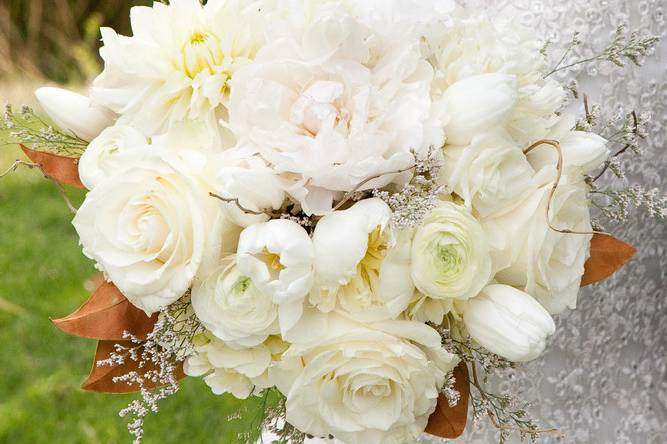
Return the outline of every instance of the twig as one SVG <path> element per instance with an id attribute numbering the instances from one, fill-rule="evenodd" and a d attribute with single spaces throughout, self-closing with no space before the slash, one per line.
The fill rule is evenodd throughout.
<path id="1" fill-rule="evenodd" d="M 56 185 L 66 204 L 68 208 L 73 215 L 77 215 L 77 210 L 76 208 L 71 201 L 65 189 L 62 184 L 58 181 L 57 180 L 45 175 L 46 178 L 50 180 Z"/>
<path id="2" fill-rule="evenodd" d="M 25 166 L 30 169 L 37 168 L 41 167 L 37 164 L 31 163 L 20 160 L 16 160 L 6 171 L 1 174 L 0 173 L 0 178 L 2 178 L 13 172 L 14 172 L 21 166 Z"/>
<path id="3" fill-rule="evenodd" d="M 546 217 L 549 228 L 557 232 L 564 234 L 571 234 L 588 235 L 597 234 L 611 236 L 609 233 L 596 231 L 586 231 L 588 232 L 575 231 L 567 229 L 558 229 L 552 224 L 550 216 L 552 202 L 558 187 L 562 178 L 563 170 L 563 159 L 562 150 L 559 142 L 554 140 L 548 140 L 539 140 L 524 150 L 524 154 L 528 154 L 536 148 L 542 145 L 549 145 L 556 149 L 558 154 L 557 169 L 557 176 L 549 193 L 546 209 Z"/>
<path id="4" fill-rule="evenodd" d="M 410 171 L 416 167 L 416 164 L 406 168 L 392 172 L 382 173 L 372 177 L 370 177 L 359 183 L 353 190 L 346 193 L 341 201 L 334 207 L 332 211 L 336 211 L 343 207 L 352 197 L 356 192 L 360 191 L 362 187 L 372 181 L 380 178 L 387 175 L 395 175 Z"/>
<path id="5" fill-rule="evenodd" d="M 239 198 L 226 198 L 212 192 L 210 192 L 209 195 L 224 202 L 229 203 L 234 203 L 239 209 L 245 213 L 255 215 L 267 215 L 267 213 L 262 211 L 263 212 L 254 211 L 246 208 L 240 203 Z"/>

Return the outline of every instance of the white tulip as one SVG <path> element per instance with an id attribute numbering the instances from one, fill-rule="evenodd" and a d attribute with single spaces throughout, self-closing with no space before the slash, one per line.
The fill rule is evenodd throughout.
<path id="1" fill-rule="evenodd" d="M 239 271 L 244 275 L 249 277 L 260 290 L 270 296 L 279 307 L 279 311 L 281 332 L 284 334 L 296 324 L 303 313 L 303 300 L 312 288 L 314 279 L 313 260 L 314 255 L 312 241 L 304 228 L 292 221 L 275 219 L 268 222 L 253 225 L 245 229 L 240 237 L 236 259 Z"/>
<path id="2" fill-rule="evenodd" d="M 104 129 L 102 133 L 91 142 L 79 160 L 79 174 L 82 183 L 90 190 L 106 179 L 117 173 L 129 159 L 123 160 L 124 154 L 135 149 L 139 149 L 147 145 L 148 141 L 142 133 L 132 127 L 117 125 Z"/>
<path id="3" fill-rule="evenodd" d="M 114 124 L 115 114 L 109 109 L 93 104 L 88 97 L 64 89 L 52 87 L 43 87 L 35 91 L 35 95 L 42 108 L 58 127 L 67 132 L 72 133 L 84 140 L 91 141 L 96 137 L 106 128 Z"/>
<path id="4" fill-rule="evenodd" d="M 555 325 L 549 313 L 534 299 L 528 294 L 509 286 L 496 284 L 487 286 L 480 295 L 468 301 L 463 312 L 463 319 L 466 327 L 472 338 L 490 351 L 513 362 L 525 362 L 538 358 L 543 352 L 546 346 L 547 338 L 555 332 Z"/>
<path id="5" fill-rule="evenodd" d="M 438 105 L 444 115 L 445 129 L 445 134 L 448 144 L 464 145 L 469 143 L 475 135 L 490 130 L 507 122 L 518 100 L 518 84 L 515 76 L 504 74 L 484 74 L 467 78 L 456 82 L 447 89 Z"/>

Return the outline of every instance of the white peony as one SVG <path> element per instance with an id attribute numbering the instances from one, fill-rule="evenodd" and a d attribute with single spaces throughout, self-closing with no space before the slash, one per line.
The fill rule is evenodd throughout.
<path id="1" fill-rule="evenodd" d="M 312 241 L 304 228 L 292 221 L 275 219 L 271 221 L 250 226 L 242 232 L 239 242 L 236 262 L 241 274 L 250 278 L 257 288 L 268 295 L 279 307 L 281 333 L 284 334 L 296 324 L 302 315 L 304 299 L 311 290 L 314 279 L 313 263 L 314 257 Z"/>
<path id="2" fill-rule="evenodd" d="M 176 301 L 188 290 L 202 263 L 218 257 L 221 245 L 221 221 L 219 207 L 208 195 L 208 185 L 203 181 L 207 174 L 201 153 L 187 151 L 167 152 L 153 147 L 133 150 L 137 158 L 127 161 L 126 169 L 99 184 L 87 195 L 73 222 L 80 238 L 84 254 L 96 261 L 98 265 L 132 303 L 150 314 Z"/>
<path id="3" fill-rule="evenodd" d="M 475 296 L 491 280 L 491 259 L 485 233 L 480 224 L 465 207 L 451 202 L 444 202 L 431 213 L 417 230 L 413 241 L 412 254 L 412 275 L 414 283 L 421 293 L 435 299 L 460 299 L 465 300 Z"/>
<path id="4" fill-rule="evenodd" d="M 521 288 L 542 303 L 550 313 L 559 313 L 568 308 L 575 308 L 585 262 L 588 258 L 591 234 L 566 234 L 555 231 L 548 226 L 546 210 L 554 174 L 553 168 L 544 168 L 539 174 L 549 179 L 514 205 L 507 208 L 506 213 L 483 220 L 483 224 L 491 246 L 495 267 L 499 272 L 496 277 L 498 282 Z M 556 229 L 588 232 L 592 231 L 588 198 L 588 187 L 580 178 L 578 182 L 568 182 L 565 177 L 556 191 L 551 204 L 550 221 Z"/>
<path id="5" fill-rule="evenodd" d="M 271 377 L 280 391 L 286 395 L 287 421 L 304 432 L 317 436 L 332 435 L 349 444 L 400 444 L 417 440 L 425 429 L 429 417 L 435 409 L 440 389 L 444 383 L 446 374 L 456 366 L 458 359 L 441 348 L 440 337 L 436 331 L 421 323 L 405 321 L 390 321 L 368 326 L 353 323 L 344 318 L 333 315 L 328 325 L 327 337 L 305 345 L 292 345 L 285 353 L 279 366 L 271 369 Z"/>
<path id="6" fill-rule="evenodd" d="M 313 237 L 315 256 L 316 285 L 311 292 L 310 302 L 324 312 L 338 310 L 359 320 L 368 321 L 395 318 L 406 308 L 414 289 L 410 273 L 410 257 L 411 237 L 397 233 L 398 239 L 389 225 L 392 214 L 386 203 L 379 199 L 364 199 L 347 210 L 333 212 L 318 221 Z"/>
<path id="7" fill-rule="evenodd" d="M 135 129 L 128 126 L 116 125 L 105 130 L 91 142 L 79 160 L 79 173 L 81 181 L 89 190 L 126 167 L 126 163 L 132 160 L 132 157 L 123 156 L 129 151 L 142 148 L 148 145 L 148 141 L 142 133 Z"/>
<path id="8" fill-rule="evenodd" d="M 260 28 L 255 27 L 258 7 L 252 3 L 239 0 L 210 0 L 203 6 L 199 0 L 172 0 L 169 5 L 155 2 L 153 7 L 134 6 L 131 11 L 132 37 L 119 36 L 112 29 L 102 28 L 103 47 L 100 52 L 106 64 L 103 73 L 95 80 L 91 92 L 92 99 L 120 114 L 119 123 L 137 127 L 148 136 L 165 132 L 176 122 L 193 119 L 207 122 L 212 131 L 219 131 L 218 120 L 224 117 L 224 109 L 229 93 L 229 81 L 239 67 L 249 62 L 261 44 L 263 35 Z"/>
<path id="9" fill-rule="evenodd" d="M 193 287 L 191 299 L 194 311 L 200 321 L 213 335 L 229 344 L 246 347 L 251 347 L 263 343 L 268 337 L 279 333 L 278 318 L 278 308 L 269 296 L 258 289 L 250 278 L 241 274 L 236 264 L 234 255 L 224 259 L 217 268 Z"/>
<path id="10" fill-rule="evenodd" d="M 466 205 L 482 217 L 504 210 L 530 189 L 535 172 L 522 150 L 504 131 L 494 131 L 474 137 L 469 145 L 460 146 L 448 145 L 444 150 L 445 159 L 440 179 L 463 199 Z"/>
<path id="11" fill-rule="evenodd" d="M 257 346 L 246 348 L 236 348 L 205 333 L 195 338 L 196 345 L 195 354 L 187 358 L 184 364 L 184 371 L 186 375 L 193 377 L 202 377 L 214 394 L 219 395 L 229 393 L 239 399 L 245 399 L 249 396 L 273 385 L 269 380 L 268 371 L 273 362 L 280 357 L 286 346 L 279 338 L 272 337 Z"/>
<path id="12" fill-rule="evenodd" d="M 230 106 L 230 125 L 240 139 L 240 146 L 253 148 L 272 165 L 275 171 L 292 179 L 293 185 L 288 191 L 309 214 L 325 214 L 331 210 L 333 200 L 343 192 L 353 190 L 366 180 L 384 173 L 382 177 L 363 184 L 363 190 L 381 187 L 393 181 L 404 182 L 410 173 L 391 174 L 410 166 L 415 160 L 409 150 L 423 150 L 432 145 L 442 146 L 442 132 L 431 120 L 430 84 L 432 77 L 432 67 L 421 57 L 418 39 L 408 40 L 379 53 L 372 45 L 373 39 L 369 31 L 342 10 L 316 17 L 300 38 L 280 38 L 261 49 L 253 63 L 238 71 L 233 79 Z"/>
<path id="13" fill-rule="evenodd" d="M 467 330 L 471 337 L 488 350 L 513 362 L 526 362 L 538 358 L 543 352 L 546 346 L 547 338 L 555 332 L 555 324 L 548 312 L 534 299 L 529 295 L 512 287 L 504 285 L 490 285 L 482 290 L 480 295 L 463 304 L 463 320 Z"/>

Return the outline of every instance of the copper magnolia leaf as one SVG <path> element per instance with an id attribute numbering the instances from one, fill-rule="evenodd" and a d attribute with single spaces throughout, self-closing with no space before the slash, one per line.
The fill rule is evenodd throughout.
<path id="1" fill-rule="evenodd" d="M 137 362 L 127 357 L 124 363 L 120 365 L 108 366 L 98 366 L 98 361 L 108 360 L 112 352 L 115 352 L 115 345 L 119 344 L 127 348 L 137 347 L 132 342 L 118 341 L 99 341 L 94 360 L 90 374 L 82 386 L 84 390 L 101 393 L 115 394 L 134 393 L 140 391 L 139 385 L 133 384 L 129 384 L 125 382 L 114 382 L 113 378 L 122 376 L 132 372 L 136 372 L 142 375 L 149 371 L 156 369 L 155 365 L 151 364 L 140 368 Z M 177 371 L 177 380 L 181 380 L 186 376 L 183 372 L 182 364 L 179 364 Z M 145 384 L 145 388 L 158 388 L 160 385 L 147 380 Z"/>
<path id="2" fill-rule="evenodd" d="M 101 286 L 95 291 L 88 301 L 73 313 L 65 318 L 53 320 L 57 328 L 72 335 L 85 338 L 109 341 L 120 341 L 124 339 L 123 335 L 125 331 L 129 332 L 141 339 L 145 339 L 152 330 L 157 320 L 157 314 L 149 317 L 142 311 L 131 304 L 113 283 L 103 282 Z"/>
<path id="3" fill-rule="evenodd" d="M 39 166 L 45 175 L 63 184 L 69 185 L 78 188 L 85 188 L 80 179 L 78 169 L 78 158 L 62 156 L 47 152 L 34 150 L 24 145 L 21 145 L 22 150 L 30 160 Z"/>
<path id="4" fill-rule="evenodd" d="M 467 422 L 470 387 L 468 373 L 468 368 L 465 362 L 461 362 L 454 370 L 455 384 L 455 389 L 460 393 L 461 397 L 459 401 L 454 407 L 450 407 L 448 402 L 444 395 L 440 396 L 435 412 L 430 416 L 426 431 L 428 433 L 442 438 L 453 439 L 462 435 L 465 429 Z"/>
<path id="5" fill-rule="evenodd" d="M 628 244 L 609 235 L 595 234 L 591 242 L 590 257 L 585 265 L 585 272 L 580 286 L 587 286 L 601 281 L 609 277 L 624 266 L 636 253 L 636 249 Z"/>

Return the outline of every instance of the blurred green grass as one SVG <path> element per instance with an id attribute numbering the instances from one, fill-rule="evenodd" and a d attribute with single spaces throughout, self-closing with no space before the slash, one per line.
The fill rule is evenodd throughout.
<path id="1" fill-rule="evenodd" d="M 95 342 L 67 336 L 53 327 L 48 319 L 68 315 L 87 299 L 89 293 L 83 285 L 94 273 L 93 265 L 81 253 L 76 233 L 70 222 L 71 216 L 55 186 L 43 178 L 38 171 L 20 170 L 0 180 L 0 364 L 0 443 L 24 444 L 131 443 L 123 420 L 116 413 L 134 397 L 94 394 L 79 389 L 90 368 L 95 347 Z M 163 403 L 161 412 L 147 419 L 144 443 L 234 443 L 238 432 L 248 429 L 246 420 L 228 421 L 229 416 L 242 405 L 231 397 L 215 397 L 201 380 L 192 378 L 184 381 L 180 392 Z M 0 170 L 4 171 L 14 160 L 23 156 L 16 147 L 4 147 L 0 153 Z M 83 199 L 83 192 L 67 189 L 76 203 Z"/>

